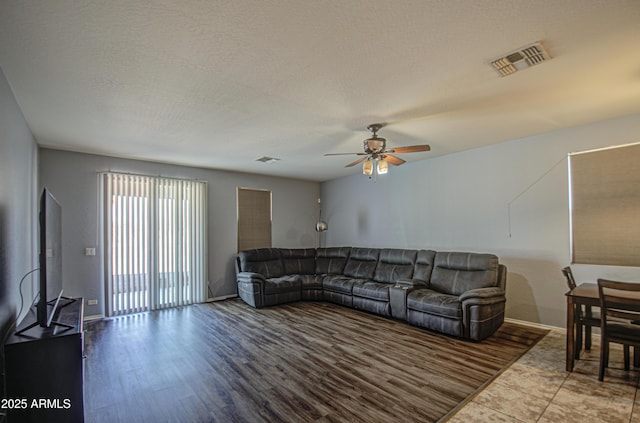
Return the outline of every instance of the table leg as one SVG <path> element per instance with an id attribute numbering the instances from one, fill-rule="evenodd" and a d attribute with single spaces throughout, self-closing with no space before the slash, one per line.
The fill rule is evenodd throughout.
<path id="1" fill-rule="evenodd" d="M 572 297 L 567 295 L 567 317 L 566 340 L 566 371 L 572 372 L 574 365 L 575 332 L 575 305 Z"/>
<path id="2" fill-rule="evenodd" d="M 591 350 L 591 339 L 592 329 L 590 325 L 586 325 L 585 328 L 585 341 L 584 343 L 586 352 Z M 590 320 L 593 316 L 592 311 L 592 306 L 588 305 L 587 304 L 585 308 L 586 318 Z"/>

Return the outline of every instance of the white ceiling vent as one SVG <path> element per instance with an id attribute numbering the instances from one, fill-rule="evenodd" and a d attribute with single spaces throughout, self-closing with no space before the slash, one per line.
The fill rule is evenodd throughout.
<path id="1" fill-rule="evenodd" d="M 537 42 L 517 50 L 516 50 L 490 62 L 493 68 L 502 76 L 506 76 L 514 73 L 518 71 L 538 64 L 550 59 L 551 57 L 544 48 L 541 42 Z"/>
<path id="2" fill-rule="evenodd" d="M 281 159 L 267 156 L 264 156 L 257 159 L 255 160 L 257 161 L 265 163 L 274 163 L 280 160 Z"/>

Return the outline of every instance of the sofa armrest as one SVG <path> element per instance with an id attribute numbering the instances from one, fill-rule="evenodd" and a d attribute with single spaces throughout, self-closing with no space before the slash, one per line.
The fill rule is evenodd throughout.
<path id="1" fill-rule="evenodd" d="M 501 287 L 491 287 L 470 290 L 461 294 L 459 298 L 462 308 L 463 317 L 464 337 L 478 341 L 484 339 L 492 334 L 501 326 L 504 321 L 504 315 L 506 299 L 505 292 Z"/>
<path id="2" fill-rule="evenodd" d="M 258 283 L 262 286 L 264 284 L 265 280 L 264 276 L 258 273 L 250 272 L 240 272 L 238 273 L 237 274 L 237 282 L 240 283 L 240 282 L 245 283 Z"/>
<path id="3" fill-rule="evenodd" d="M 487 288 L 483 288 L 475 289 L 467 291 L 460 295 L 459 299 L 461 303 L 471 302 L 476 303 L 493 303 L 492 299 L 497 299 L 500 301 L 504 301 L 505 297 L 505 293 L 502 288 L 494 287 Z"/>
<path id="4" fill-rule="evenodd" d="M 396 281 L 394 285 L 403 287 L 414 288 L 412 289 L 428 288 L 428 284 L 424 281 L 416 279 L 404 279 Z"/>
<path id="5" fill-rule="evenodd" d="M 252 307 L 259 308 L 264 307 L 264 291 L 265 279 L 263 275 L 251 272 L 239 272 L 237 275 L 237 284 L 238 294 L 242 300 Z"/>

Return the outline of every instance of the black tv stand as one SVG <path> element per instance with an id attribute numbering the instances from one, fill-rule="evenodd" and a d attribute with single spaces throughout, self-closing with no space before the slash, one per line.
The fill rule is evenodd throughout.
<path id="1" fill-rule="evenodd" d="M 62 304 L 58 303 L 58 308 L 62 308 L 67 306 L 79 300 L 78 298 L 72 298 L 64 296 L 62 296 L 61 295 L 60 300 L 66 300 L 70 301 L 66 303 L 61 305 Z"/>
<path id="2" fill-rule="evenodd" d="M 57 309 L 54 316 L 55 323 L 47 328 L 34 324 L 35 315 L 29 314 L 18 328 L 18 332 L 24 333 L 26 329 L 30 327 L 29 335 L 12 334 L 5 343 L 4 348 L 5 362 L 6 398 L 25 399 L 27 404 L 26 408 L 8 409 L 8 422 L 84 422 L 83 367 L 84 352 L 83 339 L 83 300 L 79 297 Z"/>
<path id="3" fill-rule="evenodd" d="M 14 333 L 14 335 L 19 336 L 30 336 L 23 334 L 36 326 L 40 326 L 37 320 L 36 321 L 19 330 Z M 49 327 L 55 326 L 65 328 L 65 330 L 69 330 L 74 328 L 76 326 L 56 321 L 57 320 L 52 320 Z M 69 302 L 61 305 L 58 300 L 57 310 L 61 310 L 61 309 L 70 305 L 79 300 L 77 299 L 61 296 L 60 299 L 69 300 Z M 47 305 L 53 305 L 52 303 Z M 57 311 L 56 314 L 60 314 Z"/>
<path id="4" fill-rule="evenodd" d="M 14 334 L 16 336 L 30 336 L 23 333 L 26 332 L 30 329 L 35 328 L 33 327 L 39 326 L 39 322 L 34 322 Z M 52 326 L 56 326 L 65 328 L 65 330 L 69 330 L 74 328 L 74 326 L 59 322 L 55 321 L 51 321 L 50 327 Z"/>

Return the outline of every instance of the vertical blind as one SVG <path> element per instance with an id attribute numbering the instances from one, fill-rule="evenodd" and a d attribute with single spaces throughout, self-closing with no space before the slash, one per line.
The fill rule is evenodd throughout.
<path id="1" fill-rule="evenodd" d="M 570 156 L 572 256 L 573 263 L 628 266 L 640 266 L 640 144 L 619 147 L 572 154 Z"/>
<path id="2" fill-rule="evenodd" d="M 271 191 L 243 188 L 238 188 L 237 193 L 238 219 L 238 251 L 257 248 L 266 248 L 271 247 Z"/>
<path id="3" fill-rule="evenodd" d="M 202 182 L 115 173 L 103 173 L 104 204 L 103 217 L 106 244 L 105 253 L 105 270 L 107 297 L 107 314 L 111 316 L 185 305 L 205 301 L 207 275 L 206 256 L 206 219 L 207 185 Z"/>

